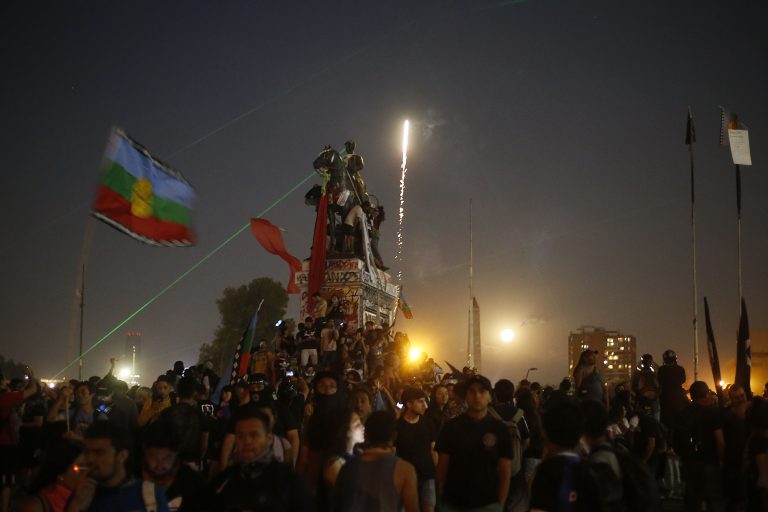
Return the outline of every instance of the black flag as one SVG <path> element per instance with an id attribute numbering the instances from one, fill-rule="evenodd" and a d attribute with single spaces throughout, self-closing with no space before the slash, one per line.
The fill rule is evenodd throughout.
<path id="1" fill-rule="evenodd" d="M 694 121 L 690 107 L 688 109 L 687 123 L 685 144 L 690 145 L 696 142 L 696 136 L 695 125 Z"/>
<path id="2" fill-rule="evenodd" d="M 751 376 L 751 353 L 750 342 L 749 325 L 745 301 L 742 297 L 741 304 L 741 311 L 737 342 L 736 374 L 735 383 L 741 386 L 745 391 L 748 399 L 752 397 L 750 382 Z"/>
<path id="3" fill-rule="evenodd" d="M 721 383 L 722 379 L 718 354 L 717 352 L 716 343 L 711 323 L 708 302 L 706 297 L 704 298 L 705 314 L 705 319 L 707 335 L 707 343 L 710 362 L 714 381 L 720 405 L 724 403 L 723 398 L 723 391 Z"/>

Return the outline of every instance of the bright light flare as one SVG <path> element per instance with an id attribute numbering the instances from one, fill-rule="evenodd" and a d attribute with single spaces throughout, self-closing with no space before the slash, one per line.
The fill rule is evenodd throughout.
<path id="1" fill-rule="evenodd" d="M 412 362 L 416 362 L 419 358 L 421 356 L 422 352 L 419 348 L 413 347 L 409 349 L 409 358 Z"/>
<path id="2" fill-rule="evenodd" d="M 124 379 L 129 377 L 131 375 L 131 371 L 130 368 L 126 367 L 120 369 L 119 374 L 120 377 Z"/>
<path id="3" fill-rule="evenodd" d="M 505 329 L 500 332 L 500 337 L 503 342 L 508 343 L 514 340 L 515 336 L 515 332 L 513 330 L 509 329 Z"/>
<path id="4" fill-rule="evenodd" d="M 725 388 L 726 387 L 728 383 L 726 381 L 722 380 L 719 383 L 719 384 L 721 388 Z"/>
<path id="5" fill-rule="evenodd" d="M 403 127 L 402 156 L 400 188 L 399 221 L 397 236 L 397 250 L 395 259 L 401 263 L 398 273 L 398 282 L 402 282 L 402 261 L 403 239 L 404 202 L 405 181 L 407 169 L 407 155 L 409 132 L 409 121 L 405 119 Z"/>

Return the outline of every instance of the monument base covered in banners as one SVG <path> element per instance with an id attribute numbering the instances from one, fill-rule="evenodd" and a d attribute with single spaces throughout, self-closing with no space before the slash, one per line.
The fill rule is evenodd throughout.
<path id="1" fill-rule="evenodd" d="M 346 258 L 342 259 L 327 259 L 323 283 L 319 292 L 327 304 L 325 317 L 343 323 L 349 333 L 364 325 L 366 321 L 372 321 L 377 325 L 393 322 L 397 310 L 398 288 L 388 273 L 376 268 L 369 270 L 364 261 L 358 258 Z M 302 264 L 302 271 L 295 275 L 295 283 L 301 290 L 301 319 L 311 316 L 315 316 L 309 307 L 308 284 L 310 262 L 305 260 Z"/>

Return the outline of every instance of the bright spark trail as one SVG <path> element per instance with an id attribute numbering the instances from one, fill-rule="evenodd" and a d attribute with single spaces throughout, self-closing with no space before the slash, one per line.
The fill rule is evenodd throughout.
<path id="1" fill-rule="evenodd" d="M 400 187 L 399 222 L 397 237 L 397 247 L 396 260 L 400 262 L 398 273 L 398 282 L 402 284 L 402 262 L 403 240 L 404 201 L 405 181 L 407 169 L 407 153 L 409 130 L 409 121 L 405 119 L 403 127 L 402 157 Z"/>

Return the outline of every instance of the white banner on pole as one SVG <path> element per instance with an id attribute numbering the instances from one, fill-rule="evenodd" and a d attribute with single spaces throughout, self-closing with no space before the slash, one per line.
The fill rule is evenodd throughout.
<path id="1" fill-rule="evenodd" d="M 752 164 L 749 144 L 748 131 L 743 129 L 728 129 L 729 144 L 730 146 L 733 162 L 736 165 L 746 165 L 751 166 Z"/>

